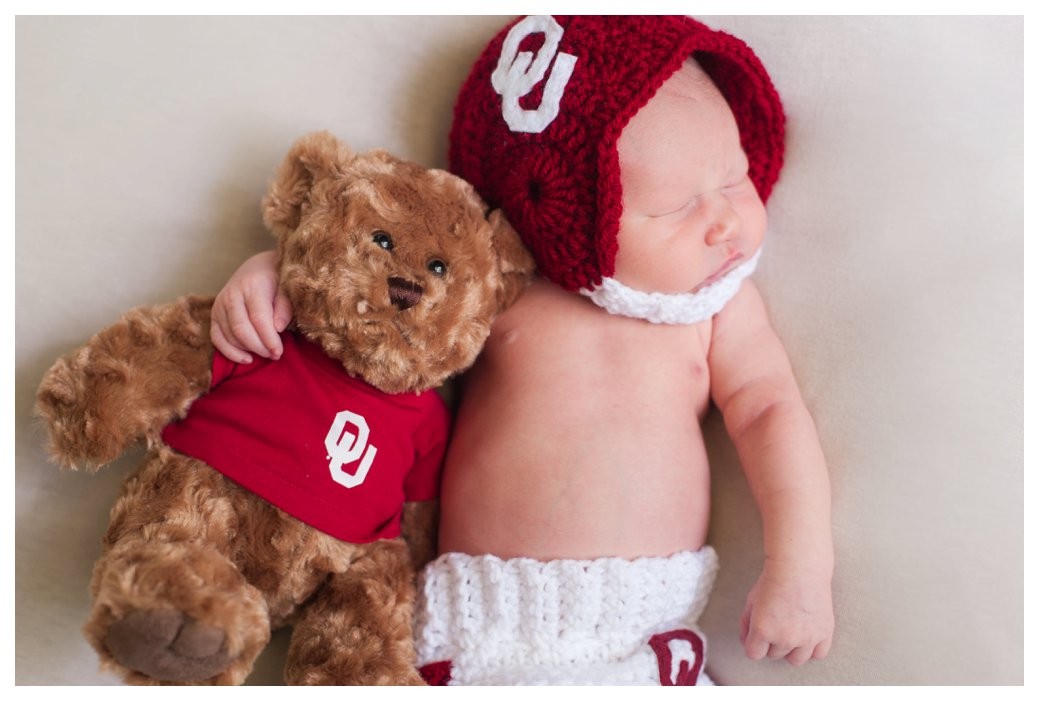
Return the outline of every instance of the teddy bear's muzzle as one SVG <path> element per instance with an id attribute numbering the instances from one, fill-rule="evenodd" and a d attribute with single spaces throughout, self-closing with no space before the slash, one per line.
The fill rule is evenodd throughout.
<path id="1" fill-rule="evenodd" d="M 424 291 L 421 285 L 403 278 L 395 277 L 388 278 L 389 297 L 392 304 L 402 311 L 406 310 L 416 305 L 420 301 Z"/>

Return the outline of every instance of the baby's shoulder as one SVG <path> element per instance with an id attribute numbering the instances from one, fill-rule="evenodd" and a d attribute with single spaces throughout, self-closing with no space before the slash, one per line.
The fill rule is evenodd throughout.
<path id="1" fill-rule="evenodd" d="M 771 328 L 767 310 L 760 292 L 752 280 L 743 280 L 738 292 L 714 318 L 713 345 L 724 344 L 730 339 L 738 344 L 748 337 L 752 337 Z"/>
<path id="2" fill-rule="evenodd" d="M 641 354 L 651 354 L 656 351 L 686 355 L 695 347 L 706 348 L 710 338 L 712 325 L 710 321 L 695 325 L 678 325 L 656 324 L 610 313 L 595 305 L 588 297 L 567 291 L 549 282 L 538 280 L 529 287 L 515 304 L 496 321 L 492 330 L 491 345 L 498 341 L 513 345 L 526 339 L 552 351 L 572 354 L 577 352 L 583 359 L 601 352 L 607 355 L 630 354 L 634 348 Z"/>
<path id="3" fill-rule="evenodd" d="M 587 298 L 575 293 L 569 292 L 548 281 L 536 279 L 519 298 L 499 319 L 496 325 L 505 328 L 536 328 L 548 333 L 555 329 L 569 329 L 591 325 L 600 322 L 599 310 L 594 307 Z"/>

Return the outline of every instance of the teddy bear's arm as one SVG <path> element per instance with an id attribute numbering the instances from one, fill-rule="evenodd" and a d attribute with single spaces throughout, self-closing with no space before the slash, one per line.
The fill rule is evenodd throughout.
<path id="1" fill-rule="evenodd" d="M 61 466 L 98 468 L 120 456 L 134 442 L 143 438 L 151 444 L 158 439 L 162 426 L 185 414 L 190 403 L 209 388 L 213 350 L 209 335 L 212 299 L 188 296 L 166 305 L 138 308 L 124 314 L 114 325 L 98 333 L 84 346 L 59 359 L 45 375 L 37 394 L 36 410 L 50 431 L 49 453 Z"/>

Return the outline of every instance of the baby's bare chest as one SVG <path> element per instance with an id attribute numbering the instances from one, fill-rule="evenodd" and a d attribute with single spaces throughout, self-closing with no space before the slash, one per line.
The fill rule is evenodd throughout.
<path id="1" fill-rule="evenodd" d="M 485 352 L 491 356 L 495 385 L 499 379 L 516 390 L 513 399 L 522 402 L 536 402 L 550 409 L 551 420 L 598 421 L 600 426 L 638 425 L 641 430 L 672 429 L 701 421 L 709 405 L 711 375 L 708 360 L 710 322 L 697 326 L 666 326 L 598 314 L 587 318 L 571 318 L 567 324 L 533 324 L 508 331 L 501 339 L 493 339 Z"/>

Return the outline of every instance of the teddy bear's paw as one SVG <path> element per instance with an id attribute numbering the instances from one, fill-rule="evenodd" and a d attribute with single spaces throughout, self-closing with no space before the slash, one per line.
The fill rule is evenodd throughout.
<path id="1" fill-rule="evenodd" d="M 114 459 L 122 452 L 122 447 L 109 430 L 108 422 L 89 399 L 99 396 L 92 391 L 87 380 L 69 360 L 63 359 L 55 364 L 44 378 L 37 395 L 36 410 L 49 429 L 50 441 L 49 449 L 53 457 L 65 467 L 98 466 Z"/>
<path id="2" fill-rule="evenodd" d="M 218 628 L 202 623 L 179 611 L 171 609 L 155 610 L 135 610 L 111 625 L 105 638 L 105 644 L 113 657 L 123 666 L 161 682 L 189 683 L 202 682 L 218 675 L 228 667 L 232 660 L 226 649 L 226 634 Z"/>

